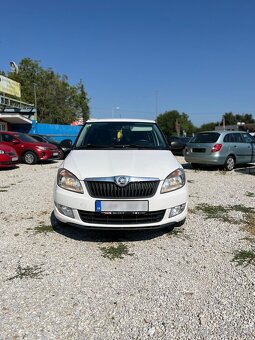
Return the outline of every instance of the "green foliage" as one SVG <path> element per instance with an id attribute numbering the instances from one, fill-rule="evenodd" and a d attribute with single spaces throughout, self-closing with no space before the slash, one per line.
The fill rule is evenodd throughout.
<path id="1" fill-rule="evenodd" d="M 38 121 L 42 123 L 70 124 L 72 122 L 82 117 L 86 119 L 89 117 L 89 99 L 81 80 L 76 86 L 71 86 L 68 82 L 68 77 L 65 75 L 60 75 L 54 72 L 51 68 L 45 69 L 41 67 L 39 61 L 35 61 L 29 58 L 23 58 L 19 64 L 19 73 L 17 74 L 10 72 L 8 77 L 19 82 L 21 85 L 21 100 L 30 103 L 35 103 L 35 93 L 36 95 L 36 103 L 38 115 Z"/>
<path id="2" fill-rule="evenodd" d="M 41 273 L 42 275 L 43 271 L 39 265 L 37 265 L 22 267 L 19 262 L 16 271 L 16 275 L 13 276 L 6 280 L 10 281 L 19 278 L 19 279 L 28 278 L 41 278 Z"/>
<path id="3" fill-rule="evenodd" d="M 111 260 L 119 259 L 123 259 L 124 254 L 125 255 L 129 255 L 131 256 L 134 254 L 130 253 L 129 253 L 127 245 L 121 243 L 116 246 L 102 247 L 100 248 L 103 254 L 103 257 L 108 258 Z"/>
<path id="4" fill-rule="evenodd" d="M 201 127 L 197 129 L 197 132 L 204 131 L 214 131 L 216 126 L 220 124 L 218 123 L 212 122 L 208 122 L 210 123 L 203 124 L 200 126 Z"/>
<path id="5" fill-rule="evenodd" d="M 237 263 L 237 265 L 241 265 L 248 266 L 250 264 L 251 264 L 255 265 L 255 252 L 252 250 L 247 250 L 249 251 L 243 250 L 237 252 L 236 253 L 232 261 Z"/>
<path id="6" fill-rule="evenodd" d="M 169 136 L 172 135 L 183 135 L 184 132 L 189 135 L 193 133 L 195 130 L 195 128 L 189 119 L 188 115 L 184 113 L 180 113 L 176 110 L 172 110 L 159 115 L 156 119 L 157 122 L 160 127 L 164 133 L 164 134 Z"/>
<path id="7" fill-rule="evenodd" d="M 36 233 L 42 233 L 46 234 L 50 232 L 53 232 L 54 231 L 52 225 L 41 225 L 34 228 L 34 229 Z"/>
<path id="8" fill-rule="evenodd" d="M 243 122 L 247 124 L 251 123 L 255 123 L 255 119 L 253 119 L 253 115 L 251 114 L 245 113 L 247 114 L 233 114 L 232 112 L 228 112 L 223 115 L 223 119 L 225 119 L 225 125 L 235 125 L 239 122 Z"/>

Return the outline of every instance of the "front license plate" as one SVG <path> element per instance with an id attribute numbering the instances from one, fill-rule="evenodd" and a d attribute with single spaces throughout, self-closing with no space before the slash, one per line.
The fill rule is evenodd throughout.
<path id="1" fill-rule="evenodd" d="M 12 157 L 12 161 L 17 161 L 18 159 L 18 157 Z"/>
<path id="2" fill-rule="evenodd" d="M 58 154 L 58 152 L 53 152 L 53 156 L 57 156 Z"/>
<path id="3" fill-rule="evenodd" d="M 146 212 L 149 210 L 149 202 L 147 201 L 103 201 L 97 200 L 95 203 L 95 211 L 97 212 L 101 212 L 122 213 L 129 212 L 133 213 Z"/>

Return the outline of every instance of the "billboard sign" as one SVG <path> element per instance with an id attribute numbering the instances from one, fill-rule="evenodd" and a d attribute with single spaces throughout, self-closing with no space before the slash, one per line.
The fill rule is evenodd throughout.
<path id="1" fill-rule="evenodd" d="M 0 76 L 0 92 L 4 92 L 3 93 L 18 97 L 19 97 L 20 99 L 21 95 L 20 83 L 17 82 L 1 75 Z"/>

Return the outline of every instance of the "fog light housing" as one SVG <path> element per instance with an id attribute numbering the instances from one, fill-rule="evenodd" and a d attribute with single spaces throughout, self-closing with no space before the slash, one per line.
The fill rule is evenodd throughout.
<path id="1" fill-rule="evenodd" d="M 68 217 L 73 218 L 74 218 L 74 216 L 72 208 L 58 204 L 56 204 L 57 207 L 61 214 L 62 214 Z"/>
<path id="2" fill-rule="evenodd" d="M 186 206 L 186 203 L 179 205 L 174 207 L 170 209 L 169 217 L 173 217 L 182 213 L 184 210 Z"/>

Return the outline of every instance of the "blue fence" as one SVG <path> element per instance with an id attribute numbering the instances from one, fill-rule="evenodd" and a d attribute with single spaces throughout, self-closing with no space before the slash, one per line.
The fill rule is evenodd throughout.
<path id="1" fill-rule="evenodd" d="M 61 125 L 57 124 L 45 124 L 37 123 L 34 121 L 32 121 L 32 125 L 29 124 L 13 125 L 13 130 L 16 131 L 33 134 L 41 134 L 53 137 L 59 142 L 65 139 L 71 139 L 73 143 L 74 142 L 82 126 Z"/>

